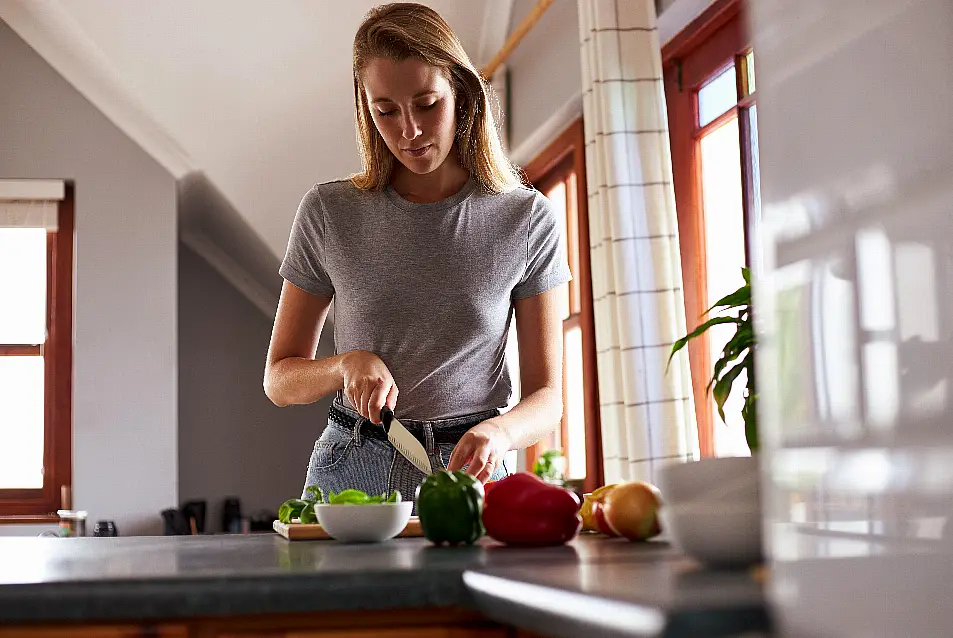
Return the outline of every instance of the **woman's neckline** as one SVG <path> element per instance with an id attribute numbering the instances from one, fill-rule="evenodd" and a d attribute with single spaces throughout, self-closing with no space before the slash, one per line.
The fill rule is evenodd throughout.
<path id="1" fill-rule="evenodd" d="M 455 193 L 443 199 L 433 202 L 421 203 L 409 201 L 396 192 L 391 184 L 385 185 L 384 192 L 393 203 L 404 210 L 419 212 L 442 210 L 458 204 L 466 199 L 473 191 L 476 185 L 477 180 L 471 173 L 464 185 Z"/>

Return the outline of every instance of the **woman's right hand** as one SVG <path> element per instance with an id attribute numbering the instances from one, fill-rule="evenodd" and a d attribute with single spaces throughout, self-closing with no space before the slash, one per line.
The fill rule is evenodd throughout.
<path id="1" fill-rule="evenodd" d="M 389 370 L 382 360 L 374 353 L 362 350 L 346 352 L 342 360 L 343 376 L 343 392 L 352 406 L 365 418 L 376 424 L 381 423 L 380 414 L 384 405 L 388 405 L 392 410 L 395 408 L 398 395 L 398 389 Z"/>

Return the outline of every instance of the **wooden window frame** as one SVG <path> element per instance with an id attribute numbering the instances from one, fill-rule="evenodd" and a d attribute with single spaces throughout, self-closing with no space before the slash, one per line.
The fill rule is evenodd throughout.
<path id="1" fill-rule="evenodd" d="M 583 377 L 586 381 L 583 391 L 586 447 L 586 476 L 582 488 L 588 493 L 604 483 L 599 405 L 598 378 L 593 303 L 585 154 L 585 139 L 583 121 L 580 117 L 572 124 L 524 168 L 527 180 L 542 193 L 571 174 L 575 174 L 575 197 L 577 218 L 574 223 L 567 222 L 567 235 L 577 232 L 578 236 L 567 236 L 567 250 L 578 247 L 576 254 L 568 254 L 569 262 L 575 264 L 578 260 L 578 272 L 572 273 L 578 285 L 570 284 L 570 308 L 578 308 L 563 325 L 564 336 L 568 325 L 580 327 L 582 334 Z M 541 443 L 526 449 L 527 468 L 531 466 L 543 451 Z M 567 441 L 567 420 L 564 412 L 562 423 L 562 440 Z"/>
<path id="2" fill-rule="evenodd" d="M 58 204 L 58 226 L 56 231 L 48 233 L 47 246 L 47 339 L 44 345 L 0 345 L 0 356 L 27 356 L 40 354 L 44 356 L 44 480 L 42 489 L 0 489 L 0 523 L 39 523 L 57 520 L 55 510 L 71 505 L 63 502 L 64 494 L 68 494 L 72 475 L 72 349 L 74 212 L 74 193 L 72 184 L 66 183 L 64 199 Z"/>
<path id="3" fill-rule="evenodd" d="M 754 208 L 750 150 L 747 141 L 751 134 L 747 110 L 755 101 L 748 95 L 744 56 L 751 48 L 745 2 L 741 0 L 715 0 L 706 10 L 662 48 L 663 74 L 669 121 L 674 184 L 678 221 L 687 330 L 691 331 L 705 320 L 704 314 L 712 301 L 707 296 L 707 260 L 705 222 L 701 196 L 701 158 L 697 150 L 698 139 L 733 117 L 738 117 L 740 142 L 746 260 L 751 264 L 752 256 L 748 229 L 751 212 Z M 706 388 L 711 376 L 713 358 L 707 339 L 694 339 L 688 346 L 701 456 L 715 456 L 714 413 Z M 736 94 L 742 96 L 731 109 L 703 127 L 699 127 L 697 92 L 714 74 L 729 67 L 729 60 L 735 62 L 737 82 Z"/>

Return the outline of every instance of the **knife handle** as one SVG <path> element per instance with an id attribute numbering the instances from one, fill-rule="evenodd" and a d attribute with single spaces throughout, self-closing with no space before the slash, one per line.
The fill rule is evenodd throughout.
<path id="1" fill-rule="evenodd" d="M 381 410 L 380 416 L 381 420 L 381 425 L 385 432 L 388 433 L 394 416 L 393 412 L 389 406 L 385 405 Z"/>

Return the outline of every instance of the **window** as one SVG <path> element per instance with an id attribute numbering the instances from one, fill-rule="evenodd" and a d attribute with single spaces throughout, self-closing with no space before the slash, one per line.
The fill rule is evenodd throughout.
<path id="1" fill-rule="evenodd" d="M 749 45 L 743 3 L 739 0 L 717 0 L 688 27 L 663 48 L 665 88 L 668 107 L 688 330 L 705 320 L 702 315 L 713 302 L 742 285 L 740 270 L 760 257 L 751 251 L 759 244 L 751 239 L 760 218 L 759 176 L 754 64 L 756 55 Z M 722 423 L 706 390 L 714 361 L 733 332 L 731 326 L 715 326 L 704 339 L 697 339 L 689 347 L 701 453 L 706 456 L 743 454 L 747 452 L 741 412 L 742 393 L 734 391 L 725 406 L 726 425 Z"/>
<path id="2" fill-rule="evenodd" d="M 0 517 L 21 521 L 50 515 L 61 506 L 61 491 L 70 484 L 71 468 L 72 271 L 73 231 L 73 190 L 59 182 L 43 182 L 40 188 L 62 193 L 52 201 L 13 200 L 18 189 L 38 187 L 29 182 L 0 182 Z"/>
<path id="3" fill-rule="evenodd" d="M 585 150 L 582 120 L 578 120 L 526 168 L 527 177 L 534 186 L 551 200 L 558 212 L 562 233 L 566 240 L 567 255 L 573 280 L 560 288 L 559 295 L 563 325 L 564 363 L 563 386 L 564 410 L 560 428 L 545 440 L 527 450 L 528 467 L 545 449 L 560 449 L 564 457 L 564 472 L 567 479 L 583 481 L 584 490 L 590 491 L 602 483 L 601 438 L 599 424 L 597 376 L 589 249 L 587 202 L 585 175 Z"/>

